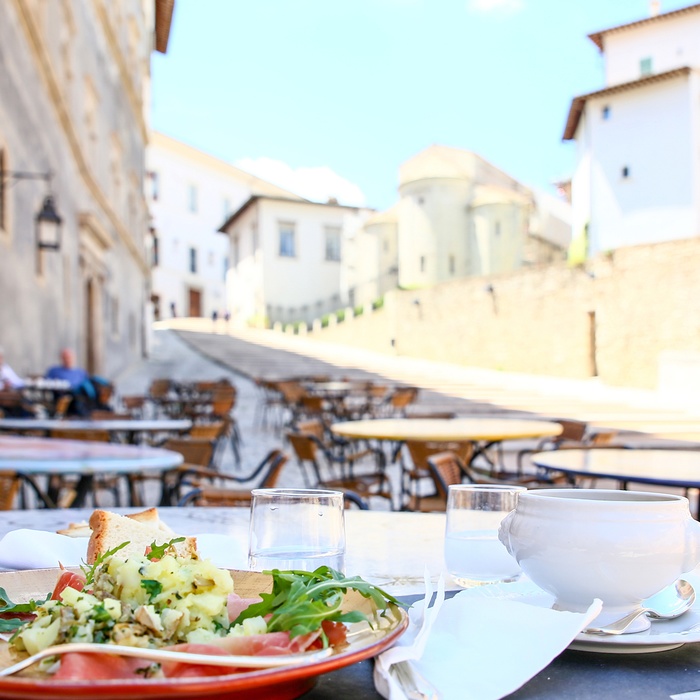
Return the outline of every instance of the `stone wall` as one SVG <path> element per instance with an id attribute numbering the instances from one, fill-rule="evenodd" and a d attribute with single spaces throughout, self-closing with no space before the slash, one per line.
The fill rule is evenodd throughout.
<path id="1" fill-rule="evenodd" d="M 506 371 L 580 378 L 599 376 L 606 384 L 645 388 L 659 388 L 659 363 L 663 360 L 666 376 L 678 376 L 667 369 L 674 356 L 684 356 L 685 366 L 700 368 L 700 362 L 688 363 L 688 357 L 700 359 L 700 238 L 620 249 L 589 260 L 585 267 L 568 267 L 564 263 L 485 278 L 460 279 L 423 290 L 389 292 L 382 309 L 327 328 L 310 331 L 308 337 L 385 352 Z"/>

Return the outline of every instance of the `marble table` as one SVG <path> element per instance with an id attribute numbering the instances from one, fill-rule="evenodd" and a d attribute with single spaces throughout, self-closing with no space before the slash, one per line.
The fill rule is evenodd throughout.
<path id="1" fill-rule="evenodd" d="M 74 506 L 78 507 L 84 503 L 85 498 L 90 491 L 95 475 L 124 475 L 147 472 L 158 474 L 177 466 L 183 462 L 182 455 L 173 451 L 143 446 L 82 441 L 0 435 L 0 470 L 14 471 L 32 475 L 77 475 L 79 478 Z"/>
<path id="2" fill-rule="evenodd" d="M 29 431 L 40 431 L 48 435 L 54 430 L 65 432 L 76 431 L 106 431 L 113 435 L 125 435 L 129 443 L 134 443 L 138 435 L 145 433 L 181 433 L 191 429 L 192 421 L 188 419 L 114 419 L 96 420 L 80 419 L 2 418 L 0 422 L 0 431 L 10 431 L 14 432 Z"/>
<path id="3" fill-rule="evenodd" d="M 699 689 L 700 644 L 687 644 L 669 651 L 640 654 L 601 654 L 589 652 L 565 651 L 546 668 L 508 698 L 515 700 L 560 700 L 565 697 L 580 700 L 637 700 L 641 698 L 667 698 L 672 694 Z M 347 510 L 346 515 L 347 543 L 346 566 L 348 573 L 356 573 L 382 582 L 388 590 L 410 602 L 425 589 L 421 583 L 425 567 L 433 579 L 442 569 L 442 553 L 444 514 L 430 514 Z M 232 508 L 164 508 L 159 510 L 165 522 L 183 535 L 205 532 L 226 534 L 247 541 L 248 510 Z M 364 661 L 322 676 L 316 686 L 304 696 L 304 700 L 381 700 L 373 685 L 371 661 Z M 90 518 L 91 509 L 72 511 L 0 512 L 0 537 L 12 529 L 24 527 L 52 530 L 64 527 L 71 521 Z M 464 659 L 465 678 L 468 683 L 469 659 Z M 127 513 L 132 509 L 116 509 Z"/>

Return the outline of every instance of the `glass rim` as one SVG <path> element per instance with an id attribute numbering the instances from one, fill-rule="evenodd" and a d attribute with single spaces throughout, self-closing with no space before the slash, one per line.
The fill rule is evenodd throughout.
<path id="1" fill-rule="evenodd" d="M 505 492 L 507 491 L 520 492 L 528 490 L 526 486 L 519 485 L 497 484 L 456 484 L 448 486 L 448 491 L 474 491 L 478 492 L 481 491 L 486 492 L 490 491 L 497 492 Z"/>
<path id="2" fill-rule="evenodd" d="M 299 496 L 313 496 L 317 497 L 344 496 L 342 491 L 327 489 L 295 488 L 257 488 L 251 490 L 251 496 L 271 496 L 276 495 Z"/>

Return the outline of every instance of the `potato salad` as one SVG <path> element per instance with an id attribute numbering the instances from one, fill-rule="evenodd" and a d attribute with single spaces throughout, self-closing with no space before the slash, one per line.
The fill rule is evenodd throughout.
<path id="1" fill-rule="evenodd" d="M 140 647 L 160 647 L 184 642 L 206 643 L 214 638 L 230 635 L 266 633 L 266 624 L 262 617 L 248 619 L 238 625 L 231 625 L 227 609 L 227 598 L 233 591 L 233 582 L 229 572 L 217 568 L 208 560 L 178 557 L 167 551 L 121 559 L 116 551 L 107 554 L 93 566 L 85 570 L 85 578 L 67 572 L 69 579 L 64 587 L 58 586 L 51 599 L 36 606 L 35 619 L 18 629 L 11 641 L 14 647 L 32 654 L 50 645 L 74 642 L 114 643 Z"/>

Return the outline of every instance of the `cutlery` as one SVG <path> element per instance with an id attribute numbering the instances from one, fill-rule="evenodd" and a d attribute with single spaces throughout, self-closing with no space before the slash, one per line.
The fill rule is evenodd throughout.
<path id="1" fill-rule="evenodd" d="M 48 647 L 21 661 L 0 671 L 0 677 L 9 676 L 27 668 L 45 658 L 73 652 L 107 654 L 134 657 L 158 662 L 167 661 L 206 665 L 258 669 L 281 667 L 318 661 L 331 655 L 333 651 L 330 647 L 321 651 L 284 655 L 257 656 L 229 655 L 223 656 L 153 649 L 107 644 L 85 643 L 70 643 Z"/>
<path id="2" fill-rule="evenodd" d="M 673 585 L 666 588 L 644 601 L 644 607 L 635 610 L 616 621 L 604 627 L 590 627 L 582 631 L 587 634 L 608 635 L 623 634 L 636 619 L 645 614 L 653 620 L 661 620 L 674 619 L 685 613 L 694 603 L 696 596 L 694 588 L 688 581 L 680 579 Z"/>

